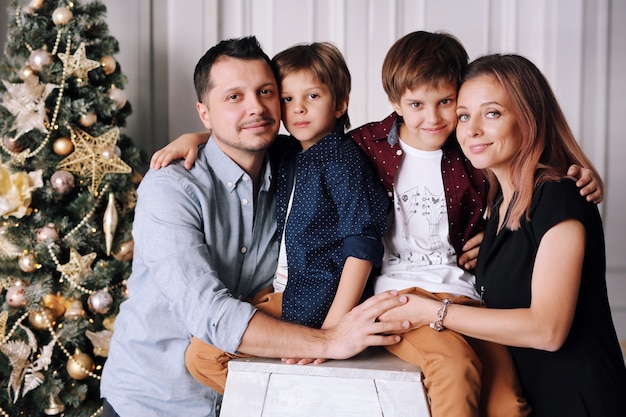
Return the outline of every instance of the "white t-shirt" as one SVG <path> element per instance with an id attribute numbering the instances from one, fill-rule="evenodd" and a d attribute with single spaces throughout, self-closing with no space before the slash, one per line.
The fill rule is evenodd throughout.
<path id="1" fill-rule="evenodd" d="M 279 254 L 276 272 L 273 281 L 274 293 L 283 293 L 286 287 L 288 279 L 288 262 L 285 241 L 285 233 L 286 227 L 293 201 L 295 185 L 297 176 L 294 179 L 294 184 L 291 190 L 290 197 L 288 203 L 286 215 L 281 239 L 279 247 Z"/>
<path id="2" fill-rule="evenodd" d="M 394 203 L 391 225 L 383 239 L 385 250 L 380 277 L 376 278 L 374 290 L 378 293 L 392 289 L 400 290 L 412 287 L 418 287 L 432 293 L 448 293 L 454 295 L 463 295 L 475 299 L 479 298 L 474 287 L 475 277 L 457 266 L 457 256 L 449 238 L 449 225 L 441 169 L 442 151 L 424 151 L 416 149 L 400 141 L 400 145 L 405 155 L 397 174 L 394 190 Z"/>

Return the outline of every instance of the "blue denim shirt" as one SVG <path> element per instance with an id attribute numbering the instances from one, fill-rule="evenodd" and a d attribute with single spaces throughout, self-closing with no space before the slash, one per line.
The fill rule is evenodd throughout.
<path id="1" fill-rule="evenodd" d="M 235 352 L 255 310 L 250 304 L 240 301 L 271 285 L 277 262 L 278 246 L 274 238 L 276 227 L 274 191 L 271 187 L 271 169 L 268 161 L 265 168 L 254 214 L 253 184 L 249 176 L 220 150 L 211 138 L 200 152 L 193 168 L 187 172 L 180 161 L 160 170 L 148 172 L 140 185 L 133 230 L 135 244 L 132 276 L 127 280 L 129 298 L 122 303 L 110 345 L 108 358 L 103 371 L 101 386 L 102 394 L 121 416 L 206 416 L 210 413 L 214 392 L 197 381 L 185 370 L 184 355 L 192 335 L 225 351 Z"/>

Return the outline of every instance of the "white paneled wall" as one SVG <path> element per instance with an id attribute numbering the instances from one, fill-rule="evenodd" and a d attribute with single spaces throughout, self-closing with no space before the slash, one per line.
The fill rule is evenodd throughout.
<path id="1" fill-rule="evenodd" d="M 626 103 L 626 2 L 622 0 L 133 0 L 102 0 L 107 5 L 111 32 L 120 40 L 121 50 L 118 59 L 129 78 L 126 92 L 136 114 L 130 118 L 127 133 L 147 151 L 152 152 L 182 133 L 203 129 L 196 116 L 192 75 L 195 63 L 207 49 L 221 39 L 253 34 L 257 36 L 270 56 L 296 43 L 331 40 L 346 56 L 353 78 L 350 113 L 354 126 L 384 117 L 391 110 L 380 83 L 380 68 L 387 49 L 399 37 L 413 30 L 445 30 L 459 37 L 466 47 L 471 58 L 490 52 L 517 52 L 533 60 L 549 79 L 574 131 L 583 147 L 602 174 L 607 186 L 606 199 L 602 206 L 607 240 L 607 276 L 614 315 L 621 338 L 626 339 L 626 166 L 626 127 L 624 123 Z"/>

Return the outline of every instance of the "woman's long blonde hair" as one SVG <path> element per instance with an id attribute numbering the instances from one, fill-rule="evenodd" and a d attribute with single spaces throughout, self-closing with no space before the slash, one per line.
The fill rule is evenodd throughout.
<path id="1" fill-rule="evenodd" d="M 515 114 L 522 137 L 520 149 L 512 161 L 511 174 L 511 181 L 515 193 L 505 226 L 513 230 L 518 229 L 523 215 L 528 221 L 533 192 L 540 183 L 565 179 L 567 170 L 572 164 L 591 169 L 599 182 L 598 186 L 602 189 L 603 185 L 597 172 L 578 144 L 546 78 L 532 62 L 522 56 L 511 54 L 493 54 L 478 58 L 469 65 L 464 75 L 462 82 L 484 75 L 491 77 L 503 88 L 511 103 L 511 111 Z M 486 169 L 485 172 L 490 185 L 488 196 L 488 214 L 489 216 L 500 187 L 492 170 Z"/>

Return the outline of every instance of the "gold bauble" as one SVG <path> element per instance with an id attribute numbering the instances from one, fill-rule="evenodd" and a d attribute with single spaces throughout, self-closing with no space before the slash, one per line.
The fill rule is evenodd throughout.
<path id="1" fill-rule="evenodd" d="M 30 253 L 25 253 L 20 255 L 18 259 L 18 264 L 21 270 L 25 272 L 31 272 L 35 271 L 38 267 L 38 265 L 34 254 Z"/>
<path id="2" fill-rule="evenodd" d="M 50 293 L 45 295 L 42 299 L 44 306 L 49 309 L 55 319 L 59 319 L 62 315 L 63 316 L 66 310 L 64 297 L 59 294 Z"/>
<path id="3" fill-rule="evenodd" d="M 104 328 L 110 331 L 113 331 L 114 329 L 114 324 L 116 317 L 116 315 L 110 315 L 105 318 L 102 323 Z"/>
<path id="4" fill-rule="evenodd" d="M 74 300 L 69 301 L 69 306 L 67 306 L 64 315 L 65 320 L 81 319 L 85 317 L 85 312 L 81 300 L 77 299 L 72 299 Z"/>
<path id="5" fill-rule="evenodd" d="M 117 64 L 114 58 L 110 56 L 103 56 L 100 60 L 101 65 L 103 70 L 106 75 L 110 75 L 114 72 L 115 72 Z"/>
<path id="6" fill-rule="evenodd" d="M 25 80 L 35 74 L 34 70 L 27 64 L 26 64 L 20 69 L 19 73 L 19 77 L 23 80 Z"/>
<path id="7" fill-rule="evenodd" d="M 70 138 L 66 137 L 60 137 L 54 141 L 53 146 L 53 150 L 56 154 L 60 156 L 64 156 L 68 155 L 72 152 L 74 147 L 72 142 L 71 142 Z"/>
<path id="8" fill-rule="evenodd" d="M 44 2 L 44 0 L 31 0 L 28 6 L 28 9 L 32 11 L 32 10 L 36 10 L 41 8 L 43 6 Z"/>
<path id="9" fill-rule="evenodd" d="M 77 349 L 67 362 L 66 367 L 68 374 L 73 378 L 77 380 L 81 380 L 86 378 L 94 369 L 94 362 L 92 358 L 87 354 L 83 353 Z"/>
<path id="10" fill-rule="evenodd" d="M 65 410 L 65 406 L 57 396 L 53 394 L 49 394 L 48 404 L 44 410 L 44 414 L 52 416 L 61 414 Z"/>
<path id="11" fill-rule="evenodd" d="M 97 120 L 97 115 L 93 112 L 89 112 L 81 115 L 79 119 L 79 124 L 84 127 L 89 127 L 94 124 Z"/>
<path id="12" fill-rule="evenodd" d="M 134 240 L 129 240 L 131 241 L 124 242 L 120 245 L 120 249 L 115 253 L 114 252 L 113 257 L 119 261 L 125 262 L 133 260 L 134 246 Z"/>
<path id="13" fill-rule="evenodd" d="M 29 316 L 29 322 L 32 327 L 38 330 L 46 330 L 50 326 L 54 326 L 55 320 L 53 313 L 47 308 L 45 307 L 40 310 L 36 310 L 31 312 Z"/>

